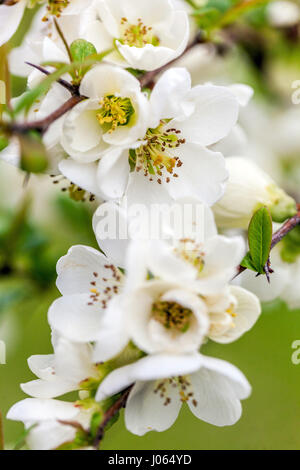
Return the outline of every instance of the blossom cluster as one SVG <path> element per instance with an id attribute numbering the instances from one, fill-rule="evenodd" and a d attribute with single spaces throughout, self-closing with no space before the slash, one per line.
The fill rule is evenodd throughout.
<path id="1" fill-rule="evenodd" d="M 21 0 L 0 6 L 0 27 L 0 45 L 6 43 L 17 29 L 26 8 L 41 5 L 21 45 L 11 51 L 8 60 L 11 72 L 26 77 L 29 93 L 39 88 L 49 73 L 65 70 L 33 103 L 26 115 L 17 115 L 15 128 L 8 133 L 9 140 L 0 153 L 0 158 L 24 169 L 24 142 L 15 130 L 24 120 L 37 126 L 72 99 L 75 103 L 43 129 L 41 140 L 49 158 L 47 171 L 66 184 L 70 195 L 79 201 L 90 197 L 99 203 L 92 222 L 100 250 L 82 245 L 73 246 L 57 265 L 57 287 L 62 295 L 49 307 L 48 318 L 52 333 L 53 354 L 31 356 L 27 363 L 37 378 L 20 386 L 29 397 L 14 405 L 7 414 L 9 419 L 23 422 L 28 430 L 27 442 L 30 449 L 97 448 L 105 430 L 101 426 L 114 404 L 126 397 L 125 423 L 128 430 L 140 436 L 150 431 L 164 431 L 175 423 L 182 405 L 186 404 L 197 418 L 216 426 L 234 425 L 242 414 L 241 401 L 250 396 L 251 386 L 242 372 L 231 363 L 204 354 L 207 341 L 225 344 L 236 341 L 254 326 L 261 313 L 260 300 L 269 300 L 280 295 L 295 308 L 300 305 L 299 292 L 291 292 L 289 278 L 300 275 L 299 257 L 291 263 L 282 257 L 283 241 L 274 251 L 272 283 L 269 289 L 264 275 L 257 278 L 250 269 L 232 282 L 246 254 L 245 231 L 258 210 L 265 207 L 276 224 L 296 215 L 296 202 L 243 152 L 240 115 L 251 99 L 253 92 L 247 84 L 204 84 L 193 86 L 189 71 L 183 65 L 173 64 L 193 42 L 193 25 L 186 2 L 173 0 L 99 0 L 33 1 Z M 155 239 L 145 229 L 145 215 L 155 204 L 166 209 L 159 225 L 164 235 Z M 184 236 L 177 236 L 170 222 L 174 203 L 184 210 L 197 208 L 197 219 L 189 212 L 183 223 Z M 127 229 L 127 238 L 109 236 L 110 222 L 122 220 Z M 70 392 L 77 392 L 76 401 L 59 399 Z M 16 110 L 25 96 L 13 99 Z M 75 66 L 81 53 L 85 55 L 81 67 Z M 9 114 L 3 121 L 9 126 Z M 150 216 L 150 225 L 156 223 Z"/>

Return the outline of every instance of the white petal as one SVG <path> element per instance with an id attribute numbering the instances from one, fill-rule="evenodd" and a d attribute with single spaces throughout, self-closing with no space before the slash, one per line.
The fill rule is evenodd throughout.
<path id="1" fill-rule="evenodd" d="M 102 153 L 108 146 L 103 142 L 102 137 L 103 132 L 101 126 L 98 121 L 96 115 L 100 105 L 97 100 L 91 100 L 87 99 L 74 107 L 65 118 L 63 125 L 63 130 L 61 138 L 61 143 L 67 153 L 76 160 L 82 163 L 87 163 L 95 161 L 99 159 Z"/>
<path id="2" fill-rule="evenodd" d="M 95 376 L 95 369 L 92 362 L 92 348 L 90 344 L 75 343 L 68 341 L 66 338 L 60 337 L 55 349 L 55 371 L 58 377 L 61 377 L 75 385 L 77 390 L 80 382 L 90 377 Z"/>
<path id="3" fill-rule="evenodd" d="M 205 246 L 205 263 L 204 268 L 200 274 L 197 283 L 199 290 L 202 294 L 216 294 L 226 286 L 234 276 L 236 272 L 236 268 L 241 261 L 245 253 L 245 244 L 242 237 L 237 237 L 227 238 L 223 236 L 217 236 L 208 241 Z"/>
<path id="4" fill-rule="evenodd" d="M 61 258 L 57 264 L 57 272 L 58 276 L 57 281 L 57 287 L 63 295 L 82 294 L 86 294 L 90 293 L 91 288 L 96 288 L 101 292 L 107 287 L 111 287 L 116 284 L 115 280 L 111 280 L 103 281 L 103 278 L 111 277 L 111 271 L 104 267 L 109 263 L 109 260 L 99 251 L 87 246 L 78 245 L 70 248 L 67 255 Z"/>
<path id="5" fill-rule="evenodd" d="M 234 366 L 225 361 L 217 359 L 204 357 L 204 366 L 197 372 L 190 377 L 192 383 L 194 395 L 193 398 L 197 403 L 196 407 L 192 402 L 188 402 L 190 408 L 194 415 L 200 419 L 216 426 L 226 426 L 235 424 L 239 420 L 242 411 L 241 407 L 240 400 L 248 397 L 251 392 L 251 387 L 244 375 Z"/>
<path id="6" fill-rule="evenodd" d="M 189 118 L 177 124 L 176 120 L 173 121 L 174 127 L 178 127 L 182 130 L 182 134 L 191 142 L 197 143 L 206 146 L 212 145 L 227 136 L 238 120 L 239 104 L 237 99 L 234 94 L 224 87 L 209 85 L 200 85 L 193 88 L 189 95 L 189 99 L 195 103 L 195 111 Z"/>
<path id="7" fill-rule="evenodd" d="M 77 294 L 79 295 L 65 296 L 54 301 L 48 312 L 48 319 L 51 327 L 56 330 L 62 335 L 72 341 L 82 342 L 87 342 L 95 340 L 101 327 L 102 305 L 99 301 L 92 305 L 88 305 L 91 301 L 89 294 Z"/>
<path id="8" fill-rule="evenodd" d="M 19 140 L 15 138 L 11 139 L 10 143 L 5 149 L 0 152 L 0 159 L 14 166 L 19 167 L 20 163 L 20 146 L 18 141 Z"/>
<path id="9" fill-rule="evenodd" d="M 48 399 L 58 397 L 78 389 L 74 383 L 70 382 L 58 377 L 51 381 L 40 380 L 36 380 L 21 384 L 21 389 L 27 394 L 33 397 L 41 399 Z"/>
<path id="10" fill-rule="evenodd" d="M 156 431 L 161 432 L 171 427 L 177 419 L 181 406 L 180 397 L 177 388 L 169 387 L 168 386 L 166 394 L 171 401 L 167 406 L 164 406 L 165 399 L 160 397 L 160 393 L 155 393 L 156 382 L 138 382 L 131 391 L 126 404 L 125 419 L 126 428 L 131 432 L 137 435 L 141 436 L 150 431 Z"/>
<path id="11" fill-rule="evenodd" d="M 31 356 L 28 360 L 28 365 L 31 371 L 39 378 L 44 380 L 48 380 L 53 376 L 54 366 L 54 355 L 52 354 L 50 355 L 37 355 Z"/>
<path id="12" fill-rule="evenodd" d="M 260 303 L 258 299 L 255 295 L 248 291 L 239 287 L 231 286 L 230 291 L 231 295 L 233 295 L 237 302 L 237 306 L 235 307 L 234 312 L 236 315 L 232 320 L 234 327 L 230 328 L 224 335 L 211 338 L 215 341 L 221 343 L 229 343 L 236 340 L 240 337 L 246 332 L 251 329 L 256 322 L 261 312 L 261 308 Z"/>
<path id="13" fill-rule="evenodd" d="M 151 108 L 153 115 L 151 122 L 149 126 L 154 128 L 159 124 L 159 120 L 163 118 L 171 119 L 177 116 L 185 113 L 185 103 L 188 108 L 193 108 L 193 104 L 185 101 L 187 94 L 191 89 L 191 77 L 188 71 L 184 68 L 171 68 L 162 75 L 157 82 L 151 94 L 150 101 Z"/>
<path id="14" fill-rule="evenodd" d="M 229 85 L 229 90 L 233 92 L 237 98 L 240 105 L 244 107 L 247 106 L 254 93 L 254 92 L 253 88 L 247 85 L 243 84 L 235 84 L 230 86 Z"/>
<path id="15" fill-rule="evenodd" d="M 128 94 L 131 94 L 140 92 L 140 83 L 133 75 L 126 71 L 117 67 L 105 64 L 97 65 L 86 74 L 83 79 L 80 86 L 80 93 L 84 96 L 86 96 L 95 100 L 101 100 L 106 95 L 118 95 L 124 97 L 128 97 Z"/>
<path id="16" fill-rule="evenodd" d="M 187 143 L 180 146 L 177 154 L 182 162 L 182 166 L 175 170 L 179 178 L 170 177 L 170 183 L 165 183 L 165 187 L 173 198 L 177 198 L 194 197 L 210 206 L 217 202 L 223 195 L 225 190 L 225 184 L 228 178 L 228 173 L 226 167 L 225 160 L 222 154 L 208 150 L 197 144 L 189 144 Z"/>
<path id="17" fill-rule="evenodd" d="M 78 413 L 78 409 L 76 409 L 73 403 L 65 402 L 56 400 L 38 399 L 32 399 L 28 398 L 15 404 L 9 411 L 7 417 L 8 419 L 16 421 L 21 421 L 25 423 L 30 422 L 35 422 L 53 420 L 72 420 Z"/>
<path id="18" fill-rule="evenodd" d="M 123 307 L 123 300 L 122 296 L 117 296 L 112 298 L 104 315 L 100 331 L 95 342 L 93 356 L 93 361 L 97 363 L 100 362 L 104 362 L 118 355 L 127 345 L 130 339 L 127 330 L 126 323 L 127 321 Z"/>
<path id="19" fill-rule="evenodd" d="M 105 155 L 100 160 L 97 173 L 98 185 L 104 198 L 113 199 L 121 198 L 124 195 L 128 180 L 130 169 L 128 158 L 128 150 L 124 150 L 116 148 L 111 150 Z"/>
<path id="20" fill-rule="evenodd" d="M 14 5 L 10 6 L 0 6 L 0 47 L 9 40 L 17 30 L 23 16 L 24 11 L 26 7 L 26 0 L 22 0 Z"/>
<path id="21" fill-rule="evenodd" d="M 58 167 L 61 173 L 71 182 L 94 195 L 100 197 L 100 191 L 97 182 L 97 164 L 93 162 L 91 163 L 85 163 L 87 164 L 76 162 L 70 158 L 62 160 L 59 164 Z"/>
<path id="22" fill-rule="evenodd" d="M 171 61 L 177 57 L 175 51 L 170 48 L 158 46 L 154 46 L 151 44 L 147 44 L 141 48 L 136 47 L 127 45 L 122 45 L 120 42 L 116 41 L 116 44 L 120 53 L 132 68 L 136 68 L 141 70 L 150 71 L 154 70 L 162 66 Z"/>
<path id="23" fill-rule="evenodd" d="M 98 53 L 113 48 L 113 39 L 111 35 L 107 31 L 103 23 L 97 20 L 94 20 L 89 22 L 86 29 L 83 34 L 83 38 L 92 43 L 96 48 Z"/>
<path id="24" fill-rule="evenodd" d="M 63 444 L 67 442 L 71 442 L 75 437 L 76 433 L 76 429 L 74 427 L 62 424 L 56 421 L 47 421 L 41 423 L 30 431 L 29 435 L 26 440 L 28 446 L 30 450 L 53 450 L 57 448 Z"/>
<path id="25" fill-rule="evenodd" d="M 110 202 L 112 203 L 107 203 L 101 204 L 95 213 L 93 219 L 93 228 L 100 248 L 116 266 L 124 268 L 127 250 L 130 240 L 128 236 L 128 221 L 126 212 L 116 203 Z"/>
<path id="26" fill-rule="evenodd" d="M 193 373 L 201 367 L 203 362 L 202 356 L 198 354 L 188 355 L 174 355 L 160 354 L 148 356 L 130 365 L 115 370 L 104 379 L 99 388 L 96 397 L 96 401 L 101 401 L 105 398 L 113 395 L 126 388 L 133 383 L 140 381 L 151 381 L 159 379 L 163 379 Z"/>

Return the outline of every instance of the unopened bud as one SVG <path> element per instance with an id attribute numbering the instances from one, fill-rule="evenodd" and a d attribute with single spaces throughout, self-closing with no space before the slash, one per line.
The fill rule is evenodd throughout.
<path id="1" fill-rule="evenodd" d="M 271 213 L 273 221 L 278 222 L 282 222 L 297 213 L 295 200 L 289 196 L 273 181 L 271 177 L 250 160 L 242 157 L 231 157 L 226 159 L 226 165 L 229 172 L 229 178 L 224 196 L 213 208 L 217 224 L 221 228 L 236 228 L 247 229 L 252 216 L 260 207 L 264 206 L 268 207 Z"/>
<path id="2" fill-rule="evenodd" d="M 33 132 L 23 135 L 18 135 L 21 151 L 21 168 L 25 171 L 31 173 L 40 173 L 46 170 L 48 163 L 48 159 L 46 150 L 42 141 L 39 135 Z"/>

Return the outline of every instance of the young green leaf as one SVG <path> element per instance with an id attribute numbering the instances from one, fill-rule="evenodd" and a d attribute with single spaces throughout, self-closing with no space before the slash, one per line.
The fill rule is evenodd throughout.
<path id="1" fill-rule="evenodd" d="M 248 232 L 248 237 L 251 260 L 251 262 L 255 268 L 258 273 L 263 274 L 264 272 L 264 267 L 268 260 L 270 252 L 272 239 L 272 220 L 271 215 L 269 211 L 266 207 L 261 207 L 253 216 L 250 222 Z"/>
<path id="2" fill-rule="evenodd" d="M 83 39 L 77 39 L 71 44 L 70 49 L 74 61 L 80 62 L 84 62 L 85 59 L 93 54 L 97 54 L 97 52 L 95 46 L 91 43 Z"/>

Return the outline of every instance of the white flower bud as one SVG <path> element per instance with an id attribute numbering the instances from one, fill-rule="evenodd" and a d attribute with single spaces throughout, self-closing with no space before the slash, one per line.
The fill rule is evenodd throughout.
<path id="1" fill-rule="evenodd" d="M 237 228 L 246 229 L 254 212 L 262 206 L 267 206 L 270 210 L 274 222 L 283 222 L 286 218 L 291 217 L 296 214 L 296 205 L 294 200 L 289 196 L 272 180 L 270 176 L 263 171 L 252 161 L 242 157 L 231 157 L 226 159 L 226 163 L 229 174 L 229 178 L 224 196 L 213 208 L 217 224 L 221 228 Z"/>

